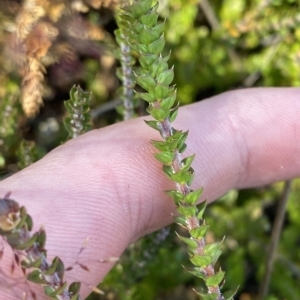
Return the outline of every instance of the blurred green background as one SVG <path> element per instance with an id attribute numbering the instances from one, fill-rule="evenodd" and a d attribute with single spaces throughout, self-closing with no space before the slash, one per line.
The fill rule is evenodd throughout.
<path id="1" fill-rule="evenodd" d="M 120 85 L 115 73 L 119 64 L 115 57 L 116 44 L 113 33 L 116 28 L 114 14 L 117 1 L 88 0 L 84 1 L 35 1 L 36 7 L 44 10 L 38 20 L 31 21 L 24 8 L 24 2 L 0 0 L 0 179 L 7 177 L 40 158 L 67 139 L 67 133 L 63 125 L 65 113 L 63 101 L 68 100 L 71 87 L 76 83 L 93 94 L 91 106 L 94 128 L 99 128 L 122 120 L 116 109 L 120 103 L 116 91 Z M 175 67 L 175 80 L 178 90 L 178 99 L 184 105 L 233 89 L 260 86 L 299 86 L 300 40 L 300 2 L 295 0 L 215 0 L 211 1 L 181 0 L 161 0 L 159 12 L 162 20 L 166 20 L 166 52 L 171 51 L 171 62 Z M 245 300 L 256 299 L 264 270 L 266 255 L 277 206 L 283 190 L 283 183 L 278 183 L 253 190 L 231 191 L 207 209 L 206 219 L 211 228 L 208 237 L 210 241 L 221 240 L 226 235 L 223 254 L 218 262 L 226 272 L 225 289 L 239 287 L 236 299 Z M 146 237 L 128 248 L 123 257 L 99 287 L 107 293 L 103 296 L 94 294 L 87 299 L 157 300 L 162 299 L 197 299 L 192 289 L 202 285 L 181 266 L 190 266 L 184 246 L 179 243 L 174 234 L 175 227 L 171 226 Z M 300 180 L 294 180 L 290 194 L 283 230 L 278 247 L 268 296 L 268 300 L 291 299 L 300 299 L 300 201 Z M 34 115 L 29 116 L 25 114 L 21 104 L 22 95 L 27 82 L 23 80 L 28 74 L 28 50 L 35 42 L 45 55 L 34 55 L 39 68 L 31 79 L 40 93 L 43 103 Z M 28 31 L 21 44 L 16 37 L 21 24 Z M 145 115 L 144 103 L 139 103 L 136 111 L 136 115 Z M 37 27 L 42 21 L 52 30 L 51 34 Z"/>

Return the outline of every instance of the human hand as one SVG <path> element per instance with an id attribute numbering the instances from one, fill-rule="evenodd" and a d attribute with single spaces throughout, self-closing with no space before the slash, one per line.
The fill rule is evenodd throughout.
<path id="1" fill-rule="evenodd" d="M 0 198 L 11 190 L 11 198 L 24 205 L 33 219 L 36 231 L 43 224 L 47 234 L 46 246 L 49 260 L 58 255 L 68 267 L 78 260 L 78 251 L 88 237 L 90 242 L 80 255 L 79 260 L 90 268 L 89 273 L 79 268 L 65 274 L 68 282 L 80 281 L 88 284 L 82 286 L 82 298 L 86 297 L 91 290 L 87 285 L 96 286 L 112 267 L 112 263 L 102 263 L 98 260 L 120 256 L 126 247 L 140 237 L 172 222 L 172 215 L 175 211 L 174 203 L 163 191 L 174 187 L 161 170 L 161 164 L 156 161 L 152 154 L 155 150 L 149 144 L 149 139 L 159 139 L 159 134 L 145 125 L 142 117 L 87 133 L 55 149 L 35 164 L 0 182 Z M 214 200 L 232 188 L 252 187 L 299 176 L 300 172 L 300 114 L 299 89 L 285 88 L 269 88 L 232 91 L 215 97 L 208 100 L 181 108 L 174 126 L 180 129 L 189 130 L 186 155 L 197 153 L 193 166 L 196 174 L 192 187 L 204 186 L 203 199 Z M 0 299 L 14 300 L 20 298 L 19 287 L 7 288 L 0 273 Z M 12 258 L 6 250 L 0 265 L 1 269 L 9 274 Z M 38 292 L 39 287 L 34 286 L 39 299 L 48 299 Z"/>

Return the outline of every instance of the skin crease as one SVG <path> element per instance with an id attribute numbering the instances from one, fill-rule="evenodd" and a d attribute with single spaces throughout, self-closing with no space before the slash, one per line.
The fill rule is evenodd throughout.
<path id="1" fill-rule="evenodd" d="M 87 272 L 75 265 L 73 271 L 66 273 L 66 279 L 70 282 L 77 280 L 84 282 L 81 295 L 83 299 L 92 291 L 88 285 L 96 286 L 112 266 L 112 263 L 103 263 L 98 260 L 121 256 L 126 246 L 145 234 L 160 228 L 172 222 L 171 213 L 175 212 L 173 202 L 163 191 L 175 187 L 161 171 L 161 164 L 154 159 L 152 153 L 156 151 L 149 143 L 149 139 L 160 139 L 159 134 L 144 124 L 142 117 L 87 133 L 55 149 L 38 162 L 10 177 L 0 182 L 0 199 L 9 191 L 13 192 L 11 197 L 26 207 L 28 212 L 33 218 L 36 230 L 43 224 L 47 233 L 47 247 L 49 260 L 57 254 L 68 267 L 78 261 L 88 266 L 91 270 Z M 184 156 L 197 153 L 193 166 L 196 174 L 192 188 L 204 187 L 203 199 L 214 200 L 232 188 L 253 187 L 300 176 L 300 104 L 299 97 L 300 89 L 292 88 L 263 88 L 233 91 L 225 93 L 204 101 L 181 108 L 173 127 L 189 131 L 188 146 Z M 3 275 L 3 271 L 8 273 L 12 260 L 11 253 L 5 247 L 5 254 L 0 263 L 0 299 L 15 300 L 20 298 L 20 289 L 29 289 L 21 284 L 9 279 L 11 275 Z M 83 252 L 78 256 L 80 248 L 88 236 L 89 242 Z M 39 293 L 35 285 L 32 289 L 38 294 L 38 299 L 47 299 Z M 13 284 L 14 288 L 9 288 L 9 284 Z"/>

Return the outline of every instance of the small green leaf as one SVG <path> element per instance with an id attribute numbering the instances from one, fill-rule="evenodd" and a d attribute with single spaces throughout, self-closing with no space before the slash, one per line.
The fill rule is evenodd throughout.
<path id="1" fill-rule="evenodd" d="M 203 267 L 202 268 L 207 266 L 211 264 L 212 260 L 212 258 L 210 256 L 206 255 L 195 255 L 191 257 L 190 260 L 193 264 L 199 267 Z"/>
<path id="2" fill-rule="evenodd" d="M 178 111 L 179 107 L 176 107 L 170 111 L 170 122 L 174 122 L 178 114 Z"/>
<path id="3" fill-rule="evenodd" d="M 223 247 L 222 246 L 223 241 L 219 242 L 218 242 L 210 244 L 205 245 L 204 249 L 204 253 L 210 255 L 219 250 Z"/>
<path id="4" fill-rule="evenodd" d="M 195 154 L 191 155 L 193 156 L 186 157 L 186 158 L 182 160 L 181 165 L 182 165 L 181 168 L 183 170 L 188 170 L 190 168 L 193 161 L 195 157 Z"/>
<path id="5" fill-rule="evenodd" d="M 183 200 L 184 199 L 184 195 L 176 190 L 169 190 L 165 192 L 173 199 L 176 204 L 177 204 Z"/>
<path id="6" fill-rule="evenodd" d="M 191 217 L 195 216 L 195 215 L 197 212 L 197 207 L 193 206 L 184 206 L 180 205 L 177 209 L 178 212 L 184 216 L 188 218 Z"/>
<path id="7" fill-rule="evenodd" d="M 28 231 L 31 231 L 33 226 L 33 221 L 30 215 L 27 214 L 26 218 L 26 222 Z"/>
<path id="8" fill-rule="evenodd" d="M 160 54 L 163 50 L 165 45 L 165 41 L 164 36 L 163 34 L 160 38 L 153 42 L 149 45 L 148 46 L 148 53 L 156 54 Z M 163 60 L 166 64 L 166 61 L 164 59 Z"/>
<path id="9" fill-rule="evenodd" d="M 44 287 L 44 294 L 52 299 L 57 299 L 56 296 L 57 294 L 55 290 L 52 286 L 47 285 L 45 286 Z"/>
<path id="10" fill-rule="evenodd" d="M 206 281 L 206 285 L 209 287 L 215 287 L 219 286 L 219 285 L 222 281 L 224 277 L 225 274 L 226 273 L 221 270 L 219 270 L 219 272 L 213 276 L 207 277 Z"/>
<path id="11" fill-rule="evenodd" d="M 18 250 L 23 250 L 30 249 L 34 244 L 36 240 L 37 236 L 37 234 L 34 234 L 33 236 L 26 241 L 21 243 L 21 244 L 16 245 L 14 248 Z"/>
<path id="12" fill-rule="evenodd" d="M 197 215 L 197 219 L 199 220 L 202 219 L 204 213 L 207 205 L 207 201 L 205 201 L 203 202 L 198 205 L 197 206 L 199 211 Z"/>
<path id="13" fill-rule="evenodd" d="M 62 280 L 64 276 L 64 274 L 65 268 L 63 263 L 61 259 L 59 258 L 58 257 L 58 262 L 56 267 L 55 272 L 60 279 Z"/>
<path id="14" fill-rule="evenodd" d="M 158 16 L 159 15 L 155 13 L 151 13 L 149 14 L 143 15 L 140 19 L 141 24 L 146 25 L 148 27 L 153 27 L 157 22 Z"/>
<path id="15" fill-rule="evenodd" d="M 140 44 L 136 42 L 132 42 L 131 44 L 130 42 L 130 46 L 131 50 L 132 50 L 140 54 L 143 54 L 139 57 L 141 57 L 147 53 L 148 51 L 148 46 L 146 45 Z"/>
<path id="16" fill-rule="evenodd" d="M 188 131 L 182 132 L 184 131 L 176 131 L 176 133 L 174 135 L 178 141 L 179 144 L 185 142 L 188 136 L 189 131 L 188 133 Z"/>
<path id="17" fill-rule="evenodd" d="M 138 97 L 139 97 L 144 100 L 150 103 L 153 102 L 157 101 L 156 100 L 155 98 L 148 93 L 136 93 Z"/>
<path id="18" fill-rule="evenodd" d="M 187 146 L 184 142 L 183 144 L 178 147 L 179 154 L 180 153 L 182 153 L 186 150 Z"/>
<path id="19" fill-rule="evenodd" d="M 201 188 L 195 191 L 192 191 L 188 194 L 185 196 L 184 201 L 184 202 L 188 204 L 195 205 L 198 200 L 200 197 L 203 191 L 203 188 Z"/>
<path id="20" fill-rule="evenodd" d="M 173 171 L 172 167 L 164 165 L 163 166 L 163 172 L 169 177 L 170 177 Z"/>
<path id="21" fill-rule="evenodd" d="M 222 251 L 220 250 L 222 246 L 222 242 L 218 243 L 215 243 L 206 245 L 204 248 L 204 253 L 211 256 L 212 258 L 212 264 L 214 265 L 218 259 L 219 257 L 222 253 Z"/>
<path id="22" fill-rule="evenodd" d="M 135 50 L 139 53 L 143 54 L 147 54 L 148 52 L 148 46 L 144 44 L 136 44 L 135 49 L 133 50 Z"/>
<path id="23" fill-rule="evenodd" d="M 38 245 L 39 249 L 44 249 L 44 248 L 46 241 L 46 233 L 44 229 L 40 229 L 38 232 L 36 242 Z"/>
<path id="24" fill-rule="evenodd" d="M 158 24 L 150 30 L 154 31 L 153 32 L 157 33 L 160 38 L 164 30 L 165 24 L 165 22 L 163 22 Z"/>
<path id="25" fill-rule="evenodd" d="M 58 257 L 55 257 L 52 261 L 52 262 L 48 269 L 44 271 L 43 270 L 44 275 L 53 275 L 55 272 L 58 264 L 60 260 Z"/>
<path id="26" fill-rule="evenodd" d="M 194 240 L 190 238 L 187 238 L 182 236 L 177 233 L 176 233 L 179 239 L 189 246 L 189 249 L 194 250 L 197 248 L 197 242 Z"/>
<path id="27" fill-rule="evenodd" d="M 148 90 L 150 88 L 154 87 L 156 84 L 155 80 L 150 76 L 137 76 L 136 79 L 137 83 L 143 88 L 146 90 Z"/>
<path id="28" fill-rule="evenodd" d="M 167 54 L 164 58 L 163 57 L 164 61 L 168 62 L 171 56 L 171 50 L 170 49 L 168 56 Z"/>
<path id="29" fill-rule="evenodd" d="M 157 84 L 154 88 L 149 90 L 150 95 L 155 98 L 155 99 L 160 100 L 168 96 L 169 92 L 169 88 L 168 86 L 160 85 L 162 84 Z"/>
<path id="30" fill-rule="evenodd" d="M 21 207 L 20 210 L 20 217 L 21 219 L 19 223 L 17 224 L 16 229 L 20 229 L 21 228 L 25 225 L 27 218 L 27 213 L 25 207 Z"/>
<path id="31" fill-rule="evenodd" d="M 39 268 L 42 262 L 42 258 L 39 258 L 34 261 L 29 261 L 25 260 L 25 259 L 21 261 L 21 266 L 24 268 Z"/>
<path id="32" fill-rule="evenodd" d="M 122 35 L 120 29 L 120 25 L 122 26 L 120 22 L 119 21 L 118 27 L 119 25 L 119 29 L 115 30 L 114 33 L 117 43 L 120 45 L 124 40 L 122 37 Z M 116 49 L 114 53 L 117 58 L 120 59 L 121 56 L 120 53 L 121 50 L 120 49 Z"/>
<path id="33" fill-rule="evenodd" d="M 149 72 L 152 77 L 156 77 L 158 73 L 159 74 L 168 69 L 168 65 L 161 57 L 151 65 L 149 69 Z"/>
<path id="34" fill-rule="evenodd" d="M 196 239 L 200 239 L 204 237 L 206 233 L 209 228 L 209 225 L 203 225 L 203 224 L 199 227 L 195 228 L 191 230 L 190 231 L 191 236 Z"/>
<path id="35" fill-rule="evenodd" d="M 220 250 L 217 251 L 212 254 L 212 264 L 215 265 L 215 264 L 218 260 L 222 253 L 222 251 Z"/>
<path id="36" fill-rule="evenodd" d="M 176 99 L 176 93 L 175 93 L 171 96 L 166 98 L 161 101 L 161 108 L 170 110 L 174 104 Z"/>
<path id="37" fill-rule="evenodd" d="M 171 84 L 172 80 L 173 82 L 174 76 L 174 72 L 173 68 L 171 69 L 169 69 L 162 72 L 157 75 L 156 79 L 158 82 L 159 83 L 163 85 L 167 85 Z"/>
<path id="38" fill-rule="evenodd" d="M 148 69 L 158 58 L 158 56 L 154 54 L 146 54 L 141 56 L 140 56 L 139 60 L 141 65 L 144 69 Z"/>
<path id="39" fill-rule="evenodd" d="M 144 27 L 140 33 L 138 35 L 138 40 L 141 44 L 148 45 L 159 39 L 161 35 L 161 31 L 155 29 L 157 26 L 149 30 L 145 25 Z"/>
<path id="40" fill-rule="evenodd" d="M 75 295 L 79 293 L 81 287 L 81 283 L 79 282 L 73 282 L 69 287 L 69 292 L 73 295 Z"/>
<path id="41" fill-rule="evenodd" d="M 46 284 L 47 282 L 44 278 L 43 280 L 43 275 L 42 275 L 40 270 L 35 270 L 31 272 L 27 275 L 27 280 L 28 280 L 35 283 L 40 284 Z"/>
<path id="42" fill-rule="evenodd" d="M 53 288 L 53 287 L 46 285 L 48 286 L 44 286 L 44 292 L 46 296 L 47 294 L 47 296 L 52 298 L 53 299 L 58 299 L 57 296 L 62 294 L 66 288 L 67 286 L 67 282 L 65 282 L 62 286 L 56 289 Z"/>
<path id="43" fill-rule="evenodd" d="M 64 282 L 63 285 L 55 290 L 55 294 L 53 294 L 54 297 L 58 295 L 61 295 L 67 288 L 67 282 Z"/>
<path id="44" fill-rule="evenodd" d="M 151 144 L 157 149 L 160 151 L 173 151 L 175 150 L 177 145 L 177 141 L 172 142 L 158 141 L 151 140 Z"/>
<path id="45" fill-rule="evenodd" d="M 152 5 L 152 0 L 145 0 L 138 2 L 134 2 L 134 3 L 131 7 L 131 11 L 133 15 L 135 18 L 139 18 L 139 17 L 147 14 L 150 9 Z"/>
<path id="46" fill-rule="evenodd" d="M 194 175 L 194 171 L 191 167 L 190 170 L 186 171 L 182 170 L 176 173 L 171 174 L 171 179 L 176 182 L 182 185 L 186 184 L 190 185 L 192 182 Z"/>
<path id="47" fill-rule="evenodd" d="M 44 292 L 46 296 L 50 297 L 54 297 L 56 296 L 55 289 L 53 287 L 49 286 L 44 286 Z"/>
<path id="48" fill-rule="evenodd" d="M 187 217 L 181 216 L 177 217 L 174 218 L 174 219 L 176 223 L 186 229 L 187 229 L 186 218 Z"/>
<path id="49" fill-rule="evenodd" d="M 132 31 L 132 36 L 129 36 L 129 38 L 135 38 L 135 35 L 139 34 L 143 29 L 145 26 L 142 24 L 138 22 L 134 22 L 134 21 L 135 20 L 131 20 L 135 23 L 134 24 L 134 26 L 130 25 L 130 22 L 132 21 L 128 20 L 126 26 L 128 27 L 130 26 L 130 30 Z"/>
<path id="50" fill-rule="evenodd" d="M 144 120 L 145 123 L 150 127 L 160 132 L 161 128 L 161 123 L 157 121 L 150 121 Z"/>
<path id="51" fill-rule="evenodd" d="M 199 268 L 195 267 L 194 270 L 188 270 L 188 272 L 195 276 L 204 280 L 206 279 L 206 277 L 202 270 L 202 268 Z"/>
<path id="52" fill-rule="evenodd" d="M 118 67 L 116 70 L 116 74 L 118 79 L 122 81 L 123 81 L 124 77 L 123 72 L 121 67 Z"/>
<path id="53" fill-rule="evenodd" d="M 163 152 L 159 153 L 155 153 L 154 156 L 156 159 L 166 165 L 171 165 L 173 160 L 174 160 L 175 154 L 174 152 Z"/>
<path id="54" fill-rule="evenodd" d="M 147 113 L 148 112 L 152 115 L 154 119 L 161 121 L 165 120 L 169 116 L 169 112 L 170 111 L 159 108 L 155 108 L 154 106 L 150 105 L 149 106 L 147 109 Z"/>

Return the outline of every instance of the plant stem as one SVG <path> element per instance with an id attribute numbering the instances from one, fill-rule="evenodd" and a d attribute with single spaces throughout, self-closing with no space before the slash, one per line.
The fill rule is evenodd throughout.
<path id="1" fill-rule="evenodd" d="M 173 132 L 169 118 L 167 118 L 163 121 L 159 123 L 161 123 L 160 129 L 161 127 L 160 133 L 164 140 L 171 136 L 173 136 Z M 177 149 L 175 151 L 175 156 L 171 166 L 174 173 L 180 172 L 182 163 L 181 155 Z M 201 226 L 197 217 L 193 216 L 186 219 L 186 224 L 188 231 L 190 231 Z M 206 244 L 205 238 L 203 237 L 197 241 L 197 247 L 194 251 L 194 253 L 200 255 L 204 255 L 204 248 Z M 182 193 L 184 195 L 188 195 L 191 191 L 191 190 L 188 184 L 184 184 L 176 183 L 177 188 L 178 192 Z M 210 264 L 203 268 L 204 275 L 208 278 L 215 275 L 214 265 Z M 221 293 L 219 286 L 213 287 L 208 285 L 208 291 L 218 295 L 216 300 L 223 300 L 224 298 Z M 155 106 L 160 108 L 160 102 L 156 100 Z"/>
<path id="2" fill-rule="evenodd" d="M 199 5 L 201 8 L 209 24 L 214 31 L 215 31 L 221 28 L 220 22 L 219 21 L 215 13 L 208 0 L 200 0 Z M 240 59 L 237 53 L 232 47 L 228 46 L 227 45 L 227 50 L 230 58 L 237 70 L 241 70 L 242 69 L 242 65 L 241 64 Z"/>
<path id="3" fill-rule="evenodd" d="M 121 33 L 122 40 L 124 40 L 120 43 L 121 53 L 121 61 L 123 77 L 123 105 L 125 110 L 124 111 L 124 119 L 125 121 L 131 119 L 133 116 L 134 111 L 133 108 L 133 101 L 132 103 L 133 95 L 133 87 L 134 85 L 132 77 L 132 68 L 131 64 L 132 64 L 131 52 L 129 44 L 125 42 L 126 37 Z"/>
<path id="4" fill-rule="evenodd" d="M 272 230 L 271 239 L 268 252 L 267 253 L 265 268 L 265 272 L 262 279 L 259 291 L 258 298 L 262 300 L 268 293 L 269 285 L 270 280 L 274 263 L 276 251 L 283 224 L 285 216 L 286 207 L 291 189 L 291 180 L 287 180 L 289 181 L 285 181 L 285 184 L 277 209 L 273 228 Z"/>

